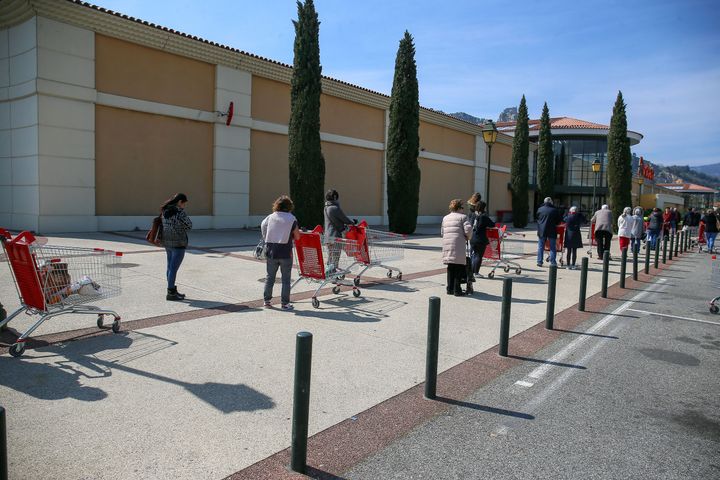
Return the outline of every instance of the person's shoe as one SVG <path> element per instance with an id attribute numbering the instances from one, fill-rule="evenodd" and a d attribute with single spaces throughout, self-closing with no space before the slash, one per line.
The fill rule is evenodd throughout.
<path id="1" fill-rule="evenodd" d="M 543 267 L 543 264 L 541 263 L 537 263 L 537 265 L 536 263 L 537 267 Z"/>
<path id="2" fill-rule="evenodd" d="M 177 287 L 175 287 L 174 292 L 181 300 L 184 300 L 186 296 L 186 295 L 181 293 L 177 291 Z"/>
<path id="3" fill-rule="evenodd" d="M 474 276 L 476 278 L 484 278 L 484 276 L 483 275 L 479 273 L 475 273 Z"/>
<path id="4" fill-rule="evenodd" d="M 166 300 L 169 301 L 179 301 L 183 300 L 184 296 L 182 297 L 179 295 L 176 288 L 171 288 L 173 289 L 167 289 Z"/>
<path id="5" fill-rule="evenodd" d="M 474 289 L 472 287 L 468 287 L 467 289 L 466 287 L 465 295 L 472 295 L 474 293 Z"/>
<path id="6" fill-rule="evenodd" d="M 459 292 L 454 292 L 454 296 L 459 297 L 459 296 L 463 296 L 466 294 L 462 291 L 457 291 Z"/>
<path id="7" fill-rule="evenodd" d="M 272 306 L 271 301 L 264 301 L 264 308 L 271 308 Z"/>
<path id="8" fill-rule="evenodd" d="M 288 303 L 289 304 L 283 304 L 281 307 L 282 310 L 285 311 L 291 311 L 295 308 L 294 307 L 293 305 Z"/>

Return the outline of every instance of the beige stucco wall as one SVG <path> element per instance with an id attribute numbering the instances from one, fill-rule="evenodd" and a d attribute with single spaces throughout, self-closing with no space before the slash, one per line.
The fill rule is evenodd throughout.
<path id="1" fill-rule="evenodd" d="M 96 106 L 95 117 L 96 139 L 96 159 L 95 170 L 97 215 L 147 215 L 156 214 L 160 204 L 171 195 L 178 192 L 187 193 L 190 203 L 189 212 L 194 215 L 212 215 L 212 182 L 213 128 L 211 124 L 100 106 Z"/>
<path id="2" fill-rule="evenodd" d="M 290 118 L 290 85 L 280 82 L 271 80 L 257 76 L 252 76 L 252 83 L 251 115 L 253 119 L 287 125 Z"/>
<path id="3" fill-rule="evenodd" d="M 512 150 L 512 146 L 496 142 L 493 146 L 491 154 L 492 156 L 490 160 L 492 166 L 499 166 L 509 168 L 511 167 Z"/>
<path id="4" fill-rule="evenodd" d="M 209 111 L 214 111 L 215 66 L 210 64 L 149 48 L 102 35 L 95 35 L 95 57 L 96 89 L 100 92 Z"/>
<path id="5" fill-rule="evenodd" d="M 288 135 L 268 133 L 252 130 L 251 135 L 250 162 L 250 199 L 249 203 L 250 215 L 261 215 L 268 214 L 275 199 L 282 194 L 289 194 Z"/>
<path id="6" fill-rule="evenodd" d="M 475 136 L 467 134 L 443 127 L 421 121 L 419 130 L 420 142 L 420 147 L 425 149 L 428 152 L 450 156 L 470 160 L 474 160 L 475 152 Z"/>
<path id="7" fill-rule="evenodd" d="M 510 181 L 510 174 L 508 173 L 492 171 L 490 179 L 490 210 L 488 213 L 493 216 L 495 216 L 498 210 L 512 210 L 512 196 L 510 191 L 508 188 L 508 184 Z"/>
<path id="8" fill-rule="evenodd" d="M 443 162 L 421 158 L 419 162 L 421 171 L 421 180 L 419 210 L 419 216 L 434 216 L 447 214 L 450 201 L 455 198 L 467 199 L 472 194 L 474 180 L 472 167 Z"/>
<path id="9" fill-rule="evenodd" d="M 321 131 L 323 132 L 384 143 L 384 110 L 374 108 L 339 98 L 323 94 L 321 98 Z"/>

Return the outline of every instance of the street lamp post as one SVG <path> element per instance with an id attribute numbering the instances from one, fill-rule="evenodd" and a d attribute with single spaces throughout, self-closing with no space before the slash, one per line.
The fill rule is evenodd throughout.
<path id="1" fill-rule="evenodd" d="M 594 173 L 593 195 L 592 206 L 592 210 L 591 214 L 597 211 L 595 198 L 596 194 L 597 179 L 601 168 L 601 162 L 596 158 L 593 162 L 591 166 Z"/>
<path id="2" fill-rule="evenodd" d="M 644 178 L 640 175 L 637 180 L 638 186 L 639 184 L 638 201 L 638 206 L 642 206 L 641 200 L 644 181 Z"/>
<path id="3" fill-rule="evenodd" d="M 489 200 L 490 196 L 489 187 L 490 189 L 490 177 L 491 155 L 491 150 L 493 145 L 496 141 L 498 132 L 495 124 L 492 120 L 488 120 L 483 124 L 482 133 L 484 141 L 488 147 L 486 178 L 486 196 L 485 200 L 486 206 L 486 213 L 490 214 Z"/>

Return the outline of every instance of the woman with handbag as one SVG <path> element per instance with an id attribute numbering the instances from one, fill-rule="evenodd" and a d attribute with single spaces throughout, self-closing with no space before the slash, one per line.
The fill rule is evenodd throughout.
<path id="1" fill-rule="evenodd" d="M 463 203 L 461 199 L 455 199 L 450 202 L 449 208 L 450 213 L 443 218 L 441 228 L 443 263 L 447 265 L 447 294 L 451 295 L 460 296 L 464 295 L 460 285 L 462 280 L 466 273 L 466 242 L 470 239 L 471 227 L 467 216 L 460 212 L 463 207 Z"/>
<path id="2" fill-rule="evenodd" d="M 166 249 L 167 263 L 166 275 L 167 279 L 167 288 L 166 301 L 179 301 L 184 299 L 185 295 L 177 291 L 176 281 L 177 273 L 184 258 L 188 240 L 187 232 L 192 229 L 192 223 L 184 209 L 188 201 L 187 195 L 178 192 L 161 206 L 162 232 L 162 246 Z"/>
<path id="3" fill-rule="evenodd" d="M 292 263 L 292 254 L 293 240 L 300 239 L 300 233 L 297 218 L 291 213 L 295 207 L 289 196 L 281 195 L 273 204 L 273 213 L 269 215 L 262 221 L 261 226 L 262 237 L 265 243 L 266 265 L 267 273 L 264 290 L 264 306 L 269 309 L 272 305 L 273 289 L 278 269 L 280 269 L 282 286 L 281 291 L 281 309 L 287 311 L 293 309 L 290 299 L 290 286 Z"/>
<path id="4" fill-rule="evenodd" d="M 583 248 L 582 237 L 580 229 L 582 224 L 586 222 L 585 216 L 579 212 L 577 206 L 573 206 L 569 209 L 569 213 L 562 219 L 565 224 L 565 231 L 564 246 L 567 250 L 567 259 L 566 261 L 567 269 L 572 270 L 576 270 L 577 250 L 579 248 Z"/>

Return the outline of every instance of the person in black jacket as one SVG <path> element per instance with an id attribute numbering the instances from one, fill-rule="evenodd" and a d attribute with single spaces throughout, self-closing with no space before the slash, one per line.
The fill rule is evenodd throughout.
<path id="1" fill-rule="evenodd" d="M 332 189 L 327 191 L 325 196 L 326 200 L 324 208 L 324 236 L 325 242 L 328 246 L 329 259 L 327 259 L 327 267 L 329 271 L 333 272 L 337 270 L 341 252 L 340 246 L 334 243 L 334 239 L 342 237 L 348 226 L 357 223 L 357 221 L 349 219 L 342 210 L 339 203 L 339 195 L 336 190 Z"/>
<path id="2" fill-rule="evenodd" d="M 572 206 L 563 220 L 565 223 L 565 234 L 564 245 L 567 250 L 567 268 L 572 270 L 576 269 L 577 249 L 583 247 L 580 229 L 581 225 L 585 223 L 586 220 L 583 214 L 578 212 L 576 206 Z"/>
<path id="3" fill-rule="evenodd" d="M 537 267 L 543 267 L 543 255 L 545 242 L 548 241 L 550 248 L 550 258 L 549 256 L 550 265 L 556 265 L 556 248 L 557 232 L 556 227 L 561 221 L 561 217 L 559 212 L 553 205 L 551 197 L 545 197 L 543 205 L 537 211 L 536 215 L 537 223 L 538 244 Z"/>
<path id="4" fill-rule="evenodd" d="M 472 235 L 470 241 L 472 252 L 472 272 L 475 277 L 481 277 L 479 271 L 482 263 L 483 255 L 489 242 L 486 232 L 487 228 L 491 228 L 496 227 L 494 223 L 486 213 L 486 203 L 482 201 L 478 201 L 476 205 L 476 214 L 472 223 Z"/>
<path id="5" fill-rule="evenodd" d="M 663 226 L 663 219 L 662 214 L 659 208 L 655 207 L 649 215 L 649 219 L 647 231 L 647 241 L 646 245 L 649 245 L 649 249 L 655 249 L 656 247 L 659 235 Z"/>
<path id="6" fill-rule="evenodd" d="M 177 273 L 184 258 L 188 240 L 187 232 L 192 229 L 192 222 L 184 210 L 189 198 L 183 193 L 178 193 L 161 205 L 161 213 L 163 229 L 162 243 L 166 250 L 167 264 L 166 274 L 167 280 L 167 288 L 166 301 L 179 301 L 184 299 L 185 295 L 178 292 L 176 284 Z"/>
<path id="7" fill-rule="evenodd" d="M 713 209 L 708 209 L 705 215 L 700 219 L 705 225 L 705 233 L 704 233 L 707 244 L 707 253 L 714 253 L 714 245 L 715 239 L 718 233 L 717 218 L 716 214 Z"/>

